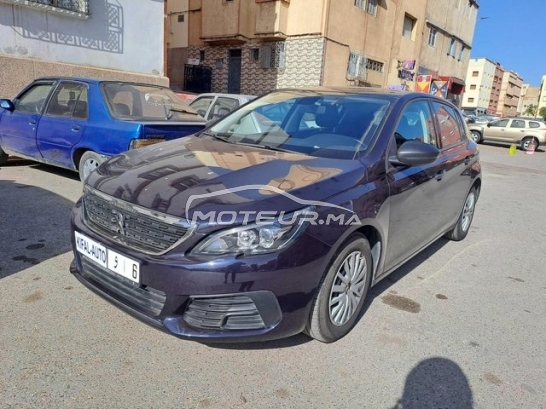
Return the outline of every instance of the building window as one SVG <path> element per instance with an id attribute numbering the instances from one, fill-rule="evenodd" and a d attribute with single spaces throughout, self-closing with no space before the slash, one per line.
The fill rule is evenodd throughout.
<path id="1" fill-rule="evenodd" d="M 351 80 L 360 79 L 364 80 L 366 77 L 366 69 L 367 61 L 366 57 L 362 54 L 351 52 L 349 56 L 348 66 L 347 71 L 347 79 Z"/>
<path id="2" fill-rule="evenodd" d="M 476 85 L 475 84 L 471 84 L 473 85 L 470 85 L 470 90 L 475 90 L 476 89 Z"/>
<path id="3" fill-rule="evenodd" d="M 457 41 L 453 38 L 451 38 L 450 43 L 447 54 L 451 56 L 455 56 L 456 48 Z"/>
<path id="4" fill-rule="evenodd" d="M 260 56 L 259 50 L 260 52 L 259 48 L 252 48 L 250 52 L 252 60 L 254 61 L 258 61 L 259 59 L 259 54 Z"/>
<path id="5" fill-rule="evenodd" d="M 180 14 L 179 16 L 178 14 L 178 22 L 184 22 L 185 18 L 184 14 Z"/>
<path id="6" fill-rule="evenodd" d="M 468 98 L 468 102 L 471 103 L 475 102 L 474 101 L 474 98 Z"/>
<path id="7" fill-rule="evenodd" d="M 19 4 L 26 6 L 43 8 L 49 6 L 52 11 L 59 11 L 63 10 L 71 12 L 82 17 L 87 18 L 89 14 L 88 0 L 78 0 L 80 1 L 72 0 L 31 0 L 21 1 L 9 0 L 8 3 L 12 3 Z M 1 2 L 6 2 L 6 0 L 2 0 Z"/>
<path id="8" fill-rule="evenodd" d="M 414 18 L 407 14 L 406 13 L 404 17 L 403 30 L 403 36 L 407 38 L 414 39 L 414 31 L 416 23 L 416 21 Z"/>
<path id="9" fill-rule="evenodd" d="M 384 64 L 381 62 L 369 59 L 367 59 L 366 62 L 366 69 L 379 72 L 383 72 Z"/>
<path id="10" fill-rule="evenodd" d="M 365 0 L 354 0 L 354 5 L 359 8 L 362 9 L 364 9 L 364 6 Z"/>
<path id="11" fill-rule="evenodd" d="M 202 63 L 205 59 L 205 50 L 200 50 L 199 53 L 199 58 Z"/>
<path id="12" fill-rule="evenodd" d="M 479 75 L 479 71 L 473 71 L 472 73 L 472 77 L 478 77 Z"/>
<path id="13" fill-rule="evenodd" d="M 433 27 L 430 27 L 429 37 L 428 40 L 428 44 L 433 47 L 437 46 L 436 45 L 437 39 L 437 29 Z"/>
<path id="14" fill-rule="evenodd" d="M 372 15 L 374 16 L 376 15 L 377 7 L 377 1 L 379 0 L 368 0 L 367 7 L 367 13 Z"/>
<path id="15" fill-rule="evenodd" d="M 259 52 L 262 68 L 278 68 L 283 69 L 285 66 L 285 43 L 281 41 L 282 42 L 269 43 L 266 45 L 262 46 Z"/>
<path id="16" fill-rule="evenodd" d="M 464 57 L 464 53 L 465 49 L 464 45 L 461 45 L 461 49 L 458 57 L 458 61 L 462 61 Z"/>

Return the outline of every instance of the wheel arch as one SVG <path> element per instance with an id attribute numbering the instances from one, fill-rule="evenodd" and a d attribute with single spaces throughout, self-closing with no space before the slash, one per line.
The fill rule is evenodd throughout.
<path id="1" fill-rule="evenodd" d="M 362 234 L 368 241 L 370 246 L 373 267 L 372 272 L 372 284 L 375 280 L 379 267 L 384 248 L 383 243 L 383 239 L 381 234 L 377 228 L 369 224 L 357 228 L 354 232 Z"/>
<path id="2" fill-rule="evenodd" d="M 84 153 L 90 150 L 90 149 L 82 147 L 78 147 L 74 152 L 72 158 L 73 156 L 73 163 L 77 171 L 78 169 L 79 171 L 80 160 Z"/>

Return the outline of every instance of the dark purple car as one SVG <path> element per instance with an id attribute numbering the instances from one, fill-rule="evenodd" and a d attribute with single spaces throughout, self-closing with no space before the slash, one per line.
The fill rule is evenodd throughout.
<path id="1" fill-rule="evenodd" d="M 74 208 L 71 223 L 75 259 L 70 269 L 83 284 L 125 311 L 175 336 L 206 342 L 268 340 L 304 332 L 326 343 L 345 336 L 357 321 L 369 288 L 441 236 L 461 241 L 468 233 L 481 186 L 481 172 L 476 144 L 469 139 L 463 117 L 455 106 L 431 95 L 371 89 L 312 88 L 275 91 L 253 101 L 194 136 L 127 152 L 107 161 L 88 177 L 83 196 Z"/>

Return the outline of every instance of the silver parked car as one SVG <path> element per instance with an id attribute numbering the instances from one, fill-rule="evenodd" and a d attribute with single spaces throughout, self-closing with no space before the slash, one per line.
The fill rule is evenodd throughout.
<path id="1" fill-rule="evenodd" d="M 503 118 L 486 124 L 480 123 L 468 124 L 472 139 L 478 143 L 485 141 L 499 142 L 503 143 L 518 144 L 522 150 L 526 150 L 529 146 L 531 141 L 535 140 L 535 148 L 546 144 L 546 124 L 542 121 L 523 118 Z"/>
<path id="2" fill-rule="evenodd" d="M 220 118 L 226 115 L 240 106 L 257 97 L 250 95 L 228 94 L 218 93 L 203 93 L 196 97 L 190 104 L 191 107 L 207 120 L 211 120 Z"/>

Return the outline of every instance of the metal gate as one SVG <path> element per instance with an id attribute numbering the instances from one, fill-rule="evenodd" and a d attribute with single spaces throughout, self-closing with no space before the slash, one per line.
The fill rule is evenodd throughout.
<path id="1" fill-rule="evenodd" d="M 242 55 L 240 49 L 235 49 L 233 50 L 229 50 L 228 76 L 228 93 L 240 93 L 241 71 L 241 63 Z"/>
<path id="2" fill-rule="evenodd" d="M 189 92 L 200 93 L 211 92 L 212 70 L 209 66 L 197 65 L 185 64 L 184 73 L 184 90 Z"/>

